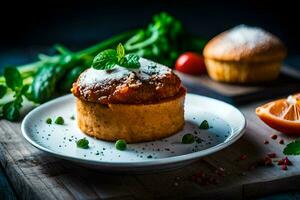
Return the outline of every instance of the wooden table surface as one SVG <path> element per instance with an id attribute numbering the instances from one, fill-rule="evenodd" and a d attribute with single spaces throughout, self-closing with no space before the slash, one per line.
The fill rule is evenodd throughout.
<path id="1" fill-rule="evenodd" d="M 221 151 L 206 157 L 189 166 L 168 172 L 160 172 L 149 174 L 132 175 L 128 174 L 108 174 L 82 167 L 70 162 L 55 158 L 33 147 L 21 136 L 20 123 L 14 123 L 3 120 L 0 121 L 0 158 L 1 164 L 18 198 L 23 199 L 134 199 L 181 199 L 189 197 L 214 199 L 227 197 L 240 199 L 257 197 L 283 191 L 299 189 L 300 171 L 299 167 L 300 157 L 289 157 L 293 164 L 287 171 L 283 171 L 276 164 L 272 166 L 257 166 L 258 161 L 265 157 L 268 153 L 275 152 L 279 159 L 283 157 L 282 150 L 284 145 L 278 144 L 279 138 L 283 138 L 286 143 L 292 139 L 278 133 L 264 125 L 254 114 L 254 108 L 262 102 L 240 107 L 246 117 L 248 125 L 245 135 L 233 145 Z M 210 176 L 215 176 L 215 171 L 221 167 L 225 169 L 225 176 L 216 176 L 219 183 L 203 185 L 194 182 L 190 179 L 194 174 L 201 171 Z M 270 135 L 276 133 L 280 137 L 276 140 L 270 139 Z M 244 160 L 239 159 L 242 155 L 247 155 Z M 264 144 L 264 140 L 268 140 L 270 144 Z"/>

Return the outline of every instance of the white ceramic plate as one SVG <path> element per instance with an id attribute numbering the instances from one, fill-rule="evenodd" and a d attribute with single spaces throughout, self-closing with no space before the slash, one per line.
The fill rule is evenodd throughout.
<path id="1" fill-rule="evenodd" d="M 76 119 L 71 119 L 72 116 L 76 116 L 75 105 L 75 98 L 71 95 L 64 96 L 53 100 L 38 107 L 31 111 L 24 119 L 22 125 L 22 132 L 27 141 L 37 148 L 58 157 L 101 170 L 118 171 L 134 172 L 169 169 L 182 166 L 190 163 L 202 157 L 221 150 L 234 142 L 241 137 L 244 132 L 246 125 L 245 118 L 239 110 L 229 104 L 207 97 L 191 94 L 187 94 L 185 104 L 185 126 L 183 130 L 172 136 L 161 140 L 150 142 L 135 144 L 128 144 L 126 151 L 120 151 L 114 148 L 114 143 L 98 140 L 88 136 L 81 132 L 76 123 Z M 196 137 L 196 142 L 192 144 L 181 144 L 182 136 L 187 133 L 191 133 Z M 81 149 L 76 146 L 76 140 L 80 139 L 86 137 L 90 143 L 90 149 Z M 62 116 L 65 121 L 65 125 L 57 125 L 53 123 L 50 125 L 45 122 L 49 117 L 54 121 L 57 116 Z M 199 129 L 198 126 L 204 120 L 208 120 L 210 127 L 208 130 Z"/>

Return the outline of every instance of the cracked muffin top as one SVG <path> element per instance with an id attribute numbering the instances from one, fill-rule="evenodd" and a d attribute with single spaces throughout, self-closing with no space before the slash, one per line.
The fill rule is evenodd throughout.
<path id="1" fill-rule="evenodd" d="M 204 56 L 207 58 L 216 60 L 221 61 L 244 62 L 258 62 L 279 61 L 285 58 L 286 54 L 286 50 L 283 44 L 278 37 L 260 28 L 243 25 L 239 25 L 218 35 L 208 42 L 203 51 Z"/>
<path id="2" fill-rule="evenodd" d="M 103 104 L 145 104 L 154 103 L 175 97 L 186 92 L 185 88 L 182 86 L 181 81 L 177 75 L 173 73 L 171 69 L 160 64 L 150 61 L 146 59 L 140 58 L 140 68 L 132 70 L 118 66 L 111 70 L 98 70 L 91 68 L 88 69 L 82 73 L 73 85 L 72 91 L 75 96 L 83 100 Z"/>

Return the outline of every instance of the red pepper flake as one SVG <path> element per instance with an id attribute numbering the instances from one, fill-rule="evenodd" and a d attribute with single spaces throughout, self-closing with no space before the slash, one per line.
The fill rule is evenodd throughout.
<path id="1" fill-rule="evenodd" d="M 215 171 L 215 173 L 216 175 L 224 177 L 225 175 L 225 169 L 221 167 L 219 168 Z"/>
<path id="2" fill-rule="evenodd" d="M 292 165 L 292 162 L 287 158 L 289 157 L 286 157 L 282 160 L 284 160 L 284 165 Z"/>
<path id="3" fill-rule="evenodd" d="M 284 160 L 282 159 L 280 160 L 278 160 L 277 164 L 280 165 L 284 165 Z"/>
<path id="4" fill-rule="evenodd" d="M 281 168 L 283 170 L 287 170 L 287 168 L 288 170 L 287 165 L 282 165 Z"/>
<path id="5" fill-rule="evenodd" d="M 273 165 L 272 160 L 270 157 L 265 157 L 263 160 L 263 164 L 266 166 L 272 166 Z"/>
<path id="6" fill-rule="evenodd" d="M 196 183 L 203 186 L 208 184 L 208 182 L 207 178 L 197 178 L 197 179 Z"/>
<path id="7" fill-rule="evenodd" d="M 248 167 L 248 171 L 251 171 L 255 169 L 256 168 L 256 164 L 253 164 Z"/>
<path id="8" fill-rule="evenodd" d="M 239 159 L 240 161 L 245 160 L 247 159 L 247 155 L 243 154 L 239 157 Z"/>
<path id="9" fill-rule="evenodd" d="M 200 177 L 205 177 L 205 173 L 202 171 L 198 171 L 195 175 L 197 178 Z"/>
<path id="10" fill-rule="evenodd" d="M 271 153 L 267 154 L 269 158 L 276 158 L 277 157 L 276 153 Z"/>
<path id="11" fill-rule="evenodd" d="M 220 180 L 219 179 L 215 179 L 214 185 L 215 184 L 216 185 L 220 183 Z"/>
<path id="12" fill-rule="evenodd" d="M 269 144 L 269 141 L 268 140 L 264 140 L 264 144 Z"/>
<path id="13" fill-rule="evenodd" d="M 248 175 L 244 172 L 241 172 L 240 174 L 241 176 L 245 176 Z"/>
<path id="14" fill-rule="evenodd" d="M 191 178 L 192 181 L 195 182 L 196 182 L 197 178 L 196 175 L 192 175 Z"/>
<path id="15" fill-rule="evenodd" d="M 225 169 L 221 167 L 216 170 L 216 174 L 210 173 L 212 174 L 206 174 L 202 171 L 201 170 L 197 172 L 193 175 L 191 177 L 191 181 L 192 181 L 197 184 L 203 186 L 214 184 L 216 185 L 216 184 L 220 183 L 220 181 L 217 176 L 217 175 L 224 176 Z"/>
<path id="16" fill-rule="evenodd" d="M 208 176 L 208 181 L 209 183 L 213 183 L 214 179 L 213 175 L 212 177 L 211 175 L 209 178 Z"/>
<path id="17" fill-rule="evenodd" d="M 276 140 L 277 139 L 277 135 L 276 134 L 272 134 L 274 135 L 271 135 L 271 139 Z"/>
<path id="18" fill-rule="evenodd" d="M 292 165 L 292 162 L 286 157 L 282 159 L 277 162 L 278 165 Z"/>
<path id="19" fill-rule="evenodd" d="M 210 176 L 207 181 L 209 184 L 218 184 L 218 181 L 216 177 L 212 176 Z"/>
<path id="20" fill-rule="evenodd" d="M 282 138 L 279 142 L 279 144 L 284 144 L 284 140 Z"/>

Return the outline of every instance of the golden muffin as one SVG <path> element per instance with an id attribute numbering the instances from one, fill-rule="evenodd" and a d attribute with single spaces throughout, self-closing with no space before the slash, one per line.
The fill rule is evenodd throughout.
<path id="1" fill-rule="evenodd" d="M 286 50 L 282 42 L 274 35 L 258 27 L 251 27 L 243 25 L 240 25 L 218 35 L 208 42 L 203 52 L 208 73 L 211 78 L 217 81 L 235 83 L 249 83 L 267 81 L 276 79 L 279 74 L 282 63 L 286 55 Z"/>
<path id="2" fill-rule="evenodd" d="M 140 58 L 140 68 L 132 70 L 118 66 L 112 70 L 98 70 L 90 68 L 83 72 L 78 79 L 73 85 L 72 92 L 77 98 L 77 117 L 79 128 L 88 135 L 101 139 L 111 141 L 122 139 L 129 143 L 141 142 L 155 140 L 170 136 L 183 128 L 184 124 L 184 102 L 186 91 L 177 75 L 174 74 L 170 68 L 148 60 Z"/>

